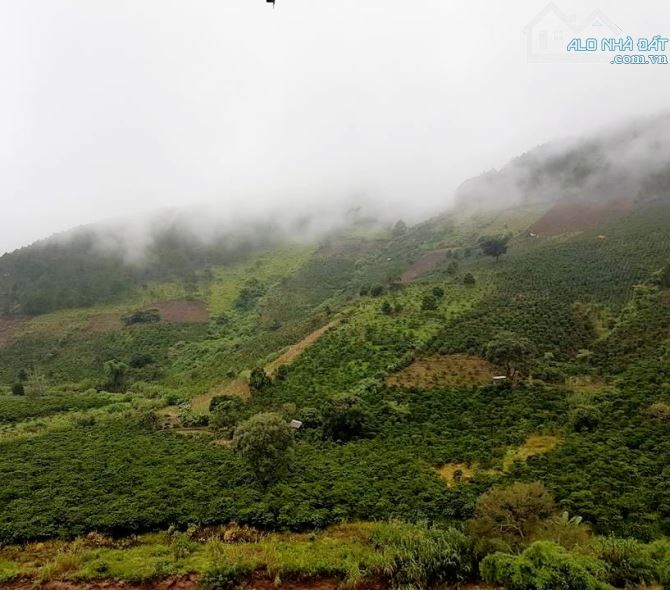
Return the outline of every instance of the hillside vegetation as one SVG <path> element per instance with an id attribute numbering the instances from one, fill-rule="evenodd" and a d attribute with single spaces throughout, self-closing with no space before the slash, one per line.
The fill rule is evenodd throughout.
<path id="1" fill-rule="evenodd" d="M 670 582 L 670 218 L 669 200 L 643 198 L 588 225 L 543 234 L 532 227 L 551 227 L 552 205 L 513 207 L 497 213 L 444 215 L 409 228 L 401 222 L 381 233 L 356 226 L 298 246 L 278 234 L 254 243 L 223 240 L 206 247 L 163 233 L 141 265 L 130 264 L 120 255 L 92 250 L 91 233 L 57 245 L 40 244 L 1 258 L 3 310 L 0 328 L 0 580 L 151 580 L 196 573 L 202 587 L 230 589 L 252 578 L 279 582 L 317 577 L 354 585 L 373 581 L 399 588 L 424 588 L 470 581 L 512 588 L 608 588 Z M 561 225 L 568 219 L 565 201 L 559 210 Z"/>

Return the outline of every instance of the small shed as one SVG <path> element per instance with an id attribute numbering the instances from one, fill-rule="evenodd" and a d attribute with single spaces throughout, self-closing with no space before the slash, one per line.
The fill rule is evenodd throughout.
<path id="1" fill-rule="evenodd" d="M 497 375 L 492 378 L 493 383 L 495 384 L 499 384 L 504 382 L 507 380 L 507 376 L 505 375 Z"/>
<path id="2" fill-rule="evenodd" d="M 289 424 L 292 429 L 296 430 L 300 430 L 303 426 L 303 422 L 298 420 L 292 419 Z"/>

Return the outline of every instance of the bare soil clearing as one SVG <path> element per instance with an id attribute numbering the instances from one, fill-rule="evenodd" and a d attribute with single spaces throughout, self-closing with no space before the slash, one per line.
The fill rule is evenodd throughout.
<path id="1" fill-rule="evenodd" d="M 429 272 L 436 268 L 445 259 L 447 251 L 446 248 L 429 252 L 423 255 L 406 270 L 401 277 L 400 282 L 405 283 L 409 282 L 420 276 Z"/>
<path id="2" fill-rule="evenodd" d="M 209 313 L 205 303 L 197 300 L 175 300 L 171 301 L 165 301 L 156 303 L 150 306 L 158 310 L 163 321 L 175 323 L 206 323 L 209 319 Z"/>
<path id="3" fill-rule="evenodd" d="M 447 386 L 483 385 L 491 382 L 492 378 L 496 373 L 495 367 L 487 361 L 479 357 L 462 354 L 454 354 L 452 355 L 434 355 L 429 357 L 417 359 L 400 372 L 389 375 L 386 380 L 387 384 L 403 387 L 418 387 L 424 389 L 428 389 Z"/>
<path id="4" fill-rule="evenodd" d="M 615 216 L 622 215 L 632 209 L 634 202 L 632 198 L 611 200 L 604 202 L 569 202 L 556 204 L 551 209 L 529 228 L 529 231 L 537 234 L 551 236 L 584 230 L 602 223 Z"/>

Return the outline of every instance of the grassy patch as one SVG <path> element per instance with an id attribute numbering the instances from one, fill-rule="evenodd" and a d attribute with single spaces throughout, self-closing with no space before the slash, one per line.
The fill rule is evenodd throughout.
<path id="1" fill-rule="evenodd" d="M 209 288 L 207 300 L 210 311 L 213 315 L 220 314 L 231 310 L 243 284 L 252 277 L 264 283 L 270 283 L 278 281 L 284 277 L 292 274 L 308 260 L 311 254 L 311 248 L 296 246 L 271 251 L 257 257 L 224 267 L 218 267 L 214 269 L 214 280 Z"/>
<path id="2" fill-rule="evenodd" d="M 380 575 L 393 564 L 394 552 L 383 550 L 373 541 L 376 535 L 405 533 L 408 527 L 390 524 L 353 523 L 334 527 L 316 534 L 273 534 L 262 537 L 254 542 L 230 542 L 224 528 L 214 534 L 209 540 L 191 540 L 183 534 L 171 535 L 164 533 L 143 535 L 130 547 L 91 547 L 86 539 L 65 543 L 32 544 L 22 547 L 6 547 L 0 551 L 0 580 L 22 575 L 42 581 L 57 580 L 76 580 L 83 581 L 103 578 L 132 582 L 140 582 L 183 573 L 202 573 L 212 567 L 223 564 L 263 573 L 276 581 L 297 580 L 316 577 L 335 577 L 351 585 L 370 575 Z M 12 557 L 12 561 L 3 558 L 2 553 Z"/>
<path id="3" fill-rule="evenodd" d="M 533 435 L 528 437 L 522 445 L 516 448 L 507 451 L 503 459 L 503 470 L 508 471 L 512 468 L 515 462 L 519 461 L 524 462 L 530 457 L 547 453 L 553 450 L 561 440 L 558 436 L 550 435 Z"/>

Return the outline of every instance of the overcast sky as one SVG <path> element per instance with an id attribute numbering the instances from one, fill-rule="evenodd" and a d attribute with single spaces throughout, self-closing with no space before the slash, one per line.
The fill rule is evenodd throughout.
<path id="1" fill-rule="evenodd" d="M 162 207 L 216 201 L 224 207 L 239 203 L 295 205 L 366 196 L 419 215 L 446 205 L 460 181 L 503 163 L 518 153 L 553 138 L 580 134 L 630 117 L 653 113 L 670 106 L 670 65 L 624 66 L 605 63 L 528 63 L 522 30 L 547 3 L 543 0 L 278 0 L 274 9 L 263 0 L 0 0 L 0 253 L 72 226 Z M 670 3 L 666 0 L 609 0 L 591 1 L 556 0 L 557 6 L 580 21 L 598 7 L 627 33 L 670 36 Z"/>

